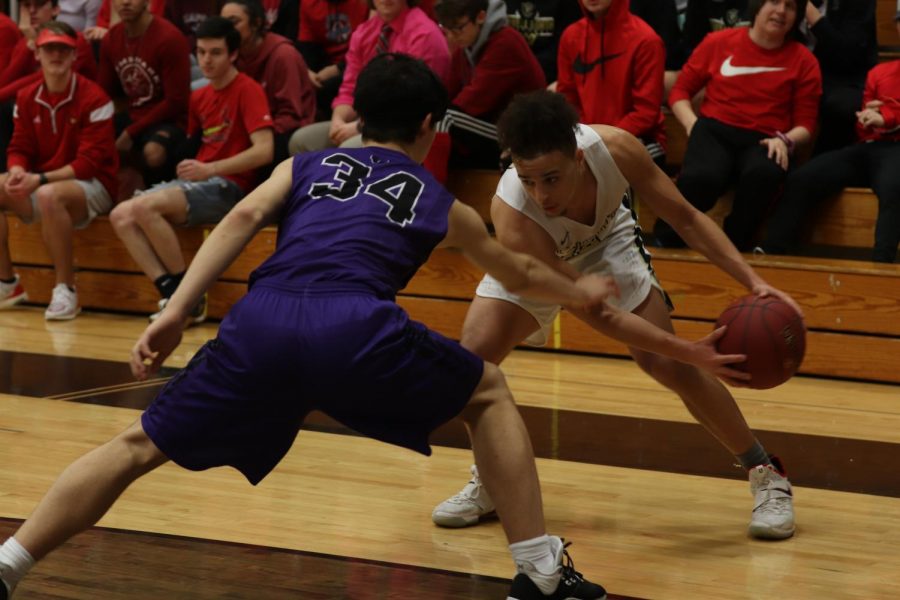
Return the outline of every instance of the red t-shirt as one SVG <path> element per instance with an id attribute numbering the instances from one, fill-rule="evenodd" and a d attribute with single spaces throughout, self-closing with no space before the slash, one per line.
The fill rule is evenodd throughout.
<path id="1" fill-rule="evenodd" d="M 128 38 L 122 23 L 113 26 L 101 42 L 98 82 L 112 97 L 123 95 L 128 99 L 128 110 L 131 123 L 126 129 L 133 139 L 151 125 L 162 123 L 173 123 L 184 129 L 190 94 L 190 64 L 188 44 L 183 34 L 172 24 L 160 17 L 154 17 L 145 33 L 137 38 Z"/>
<path id="2" fill-rule="evenodd" d="M 216 90 L 211 84 L 193 92 L 191 96 L 188 131 L 192 135 L 200 129 L 202 133 L 202 144 L 196 159 L 202 162 L 212 162 L 237 155 L 251 146 L 250 134 L 258 130 L 273 127 L 265 91 L 258 83 L 243 73 L 238 73 L 234 80 L 222 89 Z M 256 170 L 223 176 L 233 181 L 247 193 L 256 183 Z"/>
<path id="3" fill-rule="evenodd" d="M 859 140 L 900 141 L 900 60 L 896 60 L 877 65 L 869 71 L 866 82 L 861 109 L 869 102 L 878 99 L 884 103 L 879 109 L 885 122 L 883 128 L 873 129 L 865 129 L 857 122 L 856 127 Z"/>
<path id="4" fill-rule="evenodd" d="M 73 74 L 69 89 L 63 93 L 51 94 L 44 88 L 44 79 L 21 90 L 17 96 L 14 114 L 14 132 L 8 148 L 7 158 L 9 167 L 17 165 L 31 172 L 47 172 L 70 165 L 74 169 L 76 179 L 85 180 L 96 178 L 103 184 L 112 198 L 116 198 L 118 161 L 118 154 L 115 148 L 115 137 L 112 102 L 99 86 L 86 78 Z"/>
<path id="5" fill-rule="evenodd" d="M 732 126 L 759 132 L 770 136 L 779 131 L 786 132 L 796 126 L 803 126 L 812 133 L 816 127 L 822 80 L 817 60 L 806 47 L 796 41 L 788 41 L 778 49 L 765 49 L 752 42 L 747 27 L 724 30 L 708 34 L 690 56 L 669 96 L 670 106 L 679 100 L 690 99 L 705 86 L 706 90 L 700 114 Z"/>
<path id="6" fill-rule="evenodd" d="M 368 18 L 369 10 L 366 2 L 359 0 L 301 0 L 298 36 L 298 41 L 315 43 L 323 46 L 333 65 L 342 61 L 348 48 L 350 36 L 357 26 Z"/>
<path id="7" fill-rule="evenodd" d="M 23 36 L 17 25 L 6 15 L 0 12 L 0 76 L 10 63 L 13 49 Z"/>

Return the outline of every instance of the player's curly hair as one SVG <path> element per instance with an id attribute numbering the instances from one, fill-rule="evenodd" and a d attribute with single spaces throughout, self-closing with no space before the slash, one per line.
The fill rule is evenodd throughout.
<path id="1" fill-rule="evenodd" d="M 444 117 L 449 101 L 446 89 L 441 81 L 425 63 L 408 55 L 397 53 L 385 53 L 371 60 L 361 71 L 355 86 L 353 106 L 361 121 L 360 131 L 364 139 L 380 142 L 413 142 L 426 115 L 432 114 L 432 127 Z"/>
<path id="2" fill-rule="evenodd" d="M 568 156 L 575 154 L 577 147 L 575 129 L 579 120 L 578 113 L 562 95 L 545 90 L 540 90 L 515 96 L 501 116 L 497 124 L 498 138 L 501 148 L 509 150 L 514 157 L 528 159 L 558 151 Z"/>

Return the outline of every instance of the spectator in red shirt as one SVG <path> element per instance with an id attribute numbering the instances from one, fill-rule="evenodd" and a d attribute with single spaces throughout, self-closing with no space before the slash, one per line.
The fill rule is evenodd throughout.
<path id="1" fill-rule="evenodd" d="M 816 126 L 822 79 L 816 59 L 806 47 L 793 39 L 805 10 L 806 0 L 748 0 L 748 9 L 752 24 L 749 28 L 729 29 L 709 34 L 691 54 L 669 96 L 671 110 L 690 136 L 677 186 L 694 207 L 704 212 L 712 208 L 722 194 L 734 187 L 733 208 L 724 223 L 724 231 L 740 251 L 749 251 L 754 245 L 754 237 L 765 216 L 777 198 L 789 168 L 794 147 L 809 142 Z M 658 220 L 654 230 L 658 242 L 665 246 L 680 246 L 684 243 L 664 221 Z M 691 100 L 704 85 L 706 89 L 699 116 L 694 111 Z"/>
<path id="2" fill-rule="evenodd" d="M 300 0 L 299 14 L 298 47 L 310 69 L 310 77 L 313 84 L 317 89 L 317 106 L 322 119 L 329 119 L 331 115 L 331 104 L 338 92 L 342 79 L 345 66 L 345 55 L 348 49 L 351 33 L 369 17 L 369 8 L 366 0 Z"/>
<path id="3" fill-rule="evenodd" d="M 627 131 L 642 141 L 656 164 L 663 166 L 665 162 L 664 118 L 661 111 L 666 54 L 663 41 L 650 26 L 630 12 L 627 0 L 580 0 L 586 16 L 563 31 L 558 58 L 558 79 L 556 91 L 564 95 L 577 110 L 583 123 L 612 125 Z"/>
<path id="4" fill-rule="evenodd" d="M 315 89 L 309 78 L 306 63 L 289 39 L 266 30 L 265 15 L 262 4 L 257 0 L 229 0 L 222 8 L 221 14 L 232 22 L 241 36 L 241 45 L 236 67 L 262 85 L 266 93 L 274 125 L 275 165 L 288 157 L 288 142 L 291 135 L 298 128 L 312 123 L 315 119 L 316 105 Z"/>
<path id="5" fill-rule="evenodd" d="M 88 40 L 93 41 L 98 41 L 102 40 L 112 26 L 120 22 L 119 13 L 112 11 L 112 0 L 103 0 L 98 13 L 97 18 L 96 25 L 85 29 L 84 33 Z M 150 11 L 155 16 L 163 17 L 166 9 L 166 0 L 151 0 Z"/>
<path id="6" fill-rule="evenodd" d="M 19 92 L 16 102 L 14 134 L 8 150 L 9 172 L 0 176 L 0 209 L 13 210 L 23 222 L 40 221 L 44 240 L 54 264 L 56 283 L 44 317 L 49 320 L 65 320 L 74 318 L 80 310 L 76 293 L 72 245 L 73 228 L 86 227 L 93 218 L 110 210 L 116 193 L 116 173 L 119 160 L 114 150 L 113 107 L 109 98 L 95 83 L 74 72 L 77 42 L 75 32 L 68 24 L 52 21 L 39 28 L 36 56 L 41 65 L 42 79 Z M 26 294 L 12 268 L 8 244 L 7 221 L 0 218 L 0 307 L 8 307 L 26 299 Z"/>
<path id="7" fill-rule="evenodd" d="M 6 66 L 10 64 L 13 50 L 18 42 L 23 36 L 16 23 L 5 14 L 0 11 L 0 65 L 4 65 L 0 69 L 0 74 Z"/>
<path id="8" fill-rule="evenodd" d="M 173 176 L 177 158 L 177 149 L 183 144 L 190 90 L 190 61 L 187 40 L 176 27 L 164 19 L 153 15 L 148 9 L 149 0 L 113 0 L 121 21 L 112 27 L 101 43 L 98 82 L 112 98 L 125 98 L 128 109 L 117 118 L 117 149 L 131 160 L 144 176 L 145 184 L 152 184 Z"/>
<path id="9" fill-rule="evenodd" d="M 515 95 L 544 88 L 546 84 L 544 73 L 522 34 L 508 25 L 506 7 L 502 0 L 443 0 L 436 8 L 440 24 L 452 49 L 450 73 L 446 80 L 451 105 L 444 118 L 437 126 L 437 131 L 449 133 L 451 144 L 449 165 L 453 167 L 474 168 L 498 168 L 500 160 L 500 149 L 497 141 L 496 120 Z M 436 138 L 433 154 L 429 156 L 429 167 L 440 169 L 437 164 L 440 140 Z"/>
<path id="10" fill-rule="evenodd" d="M 217 223 L 256 183 L 257 169 L 269 164 L 273 157 L 272 122 L 265 93 L 261 86 L 234 66 L 240 46 L 240 35 L 228 19 L 216 16 L 205 20 L 197 29 L 197 58 L 204 75 L 210 80 L 210 85 L 192 92 L 188 130 L 191 135 L 202 134 L 202 142 L 196 158 L 183 160 L 177 166 L 177 179 L 156 185 L 146 192 L 118 205 L 110 215 L 112 225 L 137 263 L 156 286 L 161 296 L 159 307 L 161 312 L 185 273 L 186 263 L 173 227 Z M 205 299 L 193 311 L 192 320 L 199 323 L 206 318 Z"/>

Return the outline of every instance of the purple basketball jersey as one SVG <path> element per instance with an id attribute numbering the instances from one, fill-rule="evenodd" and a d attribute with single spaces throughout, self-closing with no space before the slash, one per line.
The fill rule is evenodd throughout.
<path id="1" fill-rule="evenodd" d="M 454 199 L 423 167 L 398 151 L 375 147 L 356 149 L 333 149 L 294 157 L 292 186 L 279 227 L 276 252 L 251 275 L 251 286 L 264 280 L 267 286 L 290 290 L 312 287 L 367 289 L 380 298 L 394 298 L 397 291 L 403 288 L 447 233 L 449 209 Z"/>

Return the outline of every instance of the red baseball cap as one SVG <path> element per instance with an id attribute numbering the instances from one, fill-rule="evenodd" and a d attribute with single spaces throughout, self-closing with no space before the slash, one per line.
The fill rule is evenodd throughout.
<path id="1" fill-rule="evenodd" d="M 74 49 L 76 46 L 76 39 L 65 34 L 59 33 L 49 29 L 43 29 L 38 36 L 36 42 L 36 46 L 40 47 L 41 46 L 54 43 L 64 45 Z"/>

